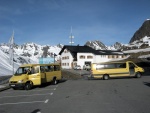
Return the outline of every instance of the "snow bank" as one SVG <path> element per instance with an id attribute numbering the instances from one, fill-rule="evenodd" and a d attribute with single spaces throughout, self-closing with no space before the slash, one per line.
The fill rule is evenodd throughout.
<path id="1" fill-rule="evenodd" d="M 0 76 L 12 75 L 13 73 L 13 67 L 11 64 L 10 66 L 9 60 L 9 56 L 6 54 L 1 50 L 0 51 Z M 14 71 L 18 68 L 18 65 L 16 64 L 14 64 Z"/>

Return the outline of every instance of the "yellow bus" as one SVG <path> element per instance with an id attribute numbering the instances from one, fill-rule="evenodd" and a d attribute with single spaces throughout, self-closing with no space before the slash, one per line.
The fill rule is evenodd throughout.
<path id="1" fill-rule="evenodd" d="M 89 79 L 92 78 L 98 79 L 102 78 L 102 79 L 106 80 L 112 77 L 135 77 L 140 78 L 142 74 L 144 71 L 144 69 L 140 67 L 139 67 L 134 63 L 131 61 L 127 61 L 125 62 L 115 62 L 99 63 L 93 63 L 91 67 L 91 73 L 89 77 Z"/>
<path id="2" fill-rule="evenodd" d="M 44 83 L 51 82 L 55 85 L 59 82 L 58 81 L 62 79 L 61 70 L 60 65 L 58 64 L 23 64 L 25 65 L 21 65 L 17 70 L 15 74 L 10 78 L 9 82 L 9 86 L 14 89 L 20 88 L 21 87 L 27 90 L 31 89 L 33 86 L 40 85 Z"/>

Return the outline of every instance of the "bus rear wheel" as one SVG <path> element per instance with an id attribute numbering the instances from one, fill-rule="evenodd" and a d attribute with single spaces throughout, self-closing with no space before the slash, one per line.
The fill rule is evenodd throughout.
<path id="1" fill-rule="evenodd" d="M 109 79 L 109 75 L 103 75 L 103 80 L 108 80 Z"/>
<path id="2" fill-rule="evenodd" d="M 58 82 L 55 77 L 52 82 L 53 85 L 56 85 Z"/>

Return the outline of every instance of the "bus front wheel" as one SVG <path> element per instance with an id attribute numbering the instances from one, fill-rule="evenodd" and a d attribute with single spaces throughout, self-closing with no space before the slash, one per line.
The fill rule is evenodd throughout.
<path id="1" fill-rule="evenodd" d="M 32 87 L 31 83 L 27 82 L 25 85 L 25 90 L 30 90 Z"/>
<path id="2" fill-rule="evenodd" d="M 137 72 L 135 76 L 136 78 L 140 78 L 141 77 L 141 73 Z"/>

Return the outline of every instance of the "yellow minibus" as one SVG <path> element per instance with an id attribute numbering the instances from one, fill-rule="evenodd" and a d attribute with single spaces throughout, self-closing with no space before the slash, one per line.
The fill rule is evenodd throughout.
<path id="1" fill-rule="evenodd" d="M 126 61 L 124 62 L 115 62 L 99 63 L 93 63 L 91 66 L 91 73 L 89 77 L 89 79 L 92 78 L 98 79 L 101 78 L 105 80 L 106 80 L 112 77 L 135 77 L 140 78 L 142 74 L 144 71 L 144 69 L 140 67 L 139 67 L 134 63 L 131 61 Z"/>
<path id="2" fill-rule="evenodd" d="M 21 87 L 27 90 L 28 90 L 32 88 L 32 86 L 40 85 L 44 83 L 51 82 L 55 85 L 56 83 L 57 85 L 58 81 L 62 79 L 61 70 L 61 69 L 59 64 L 23 64 L 25 65 L 21 65 L 17 70 L 15 74 L 10 78 L 9 82 L 9 86 L 14 89 L 20 88 Z"/>

